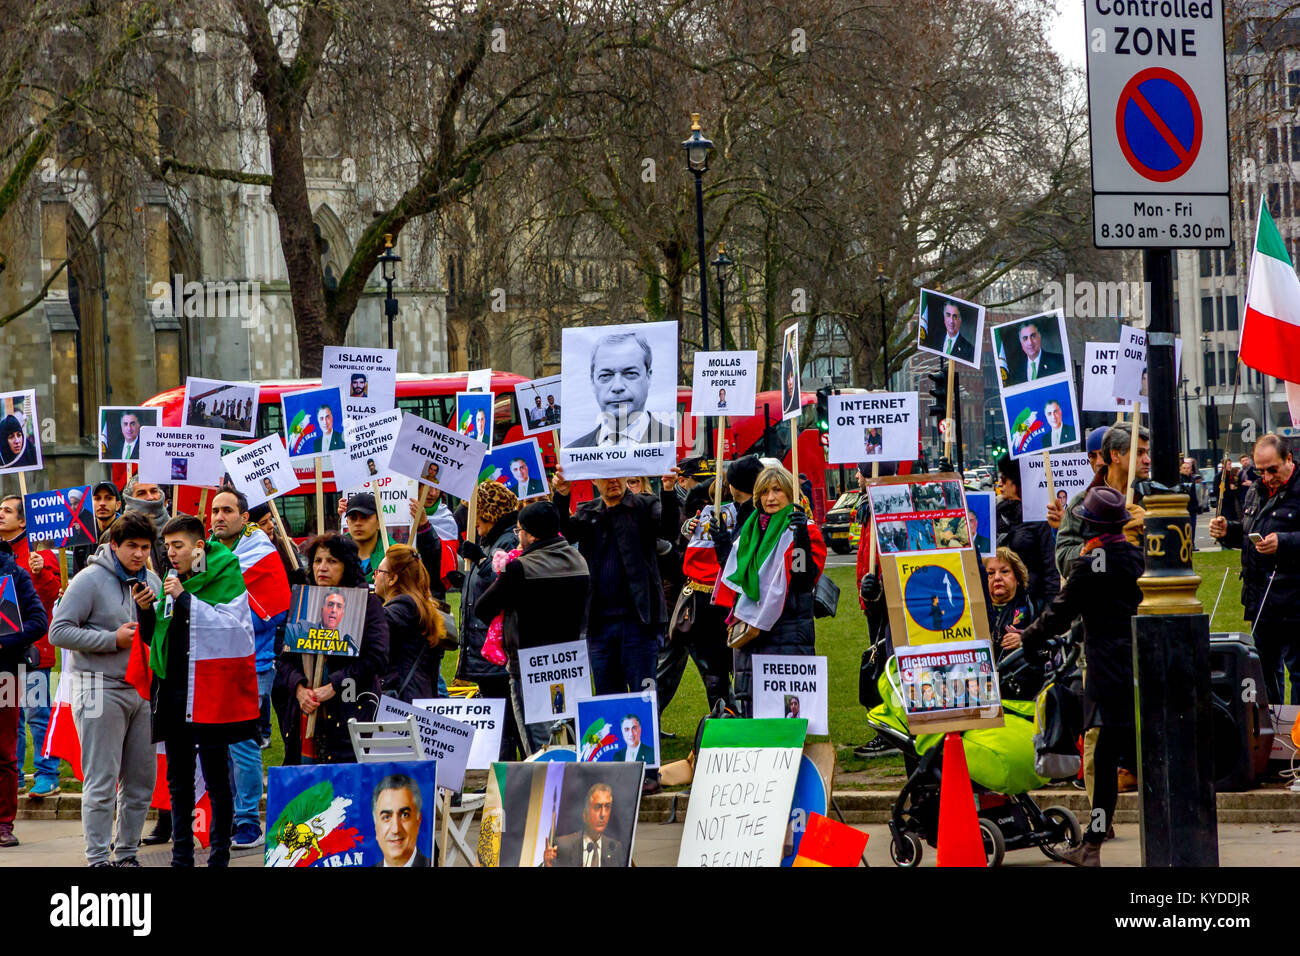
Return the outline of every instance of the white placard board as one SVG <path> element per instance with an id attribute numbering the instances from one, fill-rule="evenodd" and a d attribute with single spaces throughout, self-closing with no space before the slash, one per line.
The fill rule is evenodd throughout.
<path id="1" fill-rule="evenodd" d="M 221 430 L 213 427 L 173 426 L 145 426 L 140 429 L 139 477 L 141 481 L 163 484 L 176 484 L 203 487 L 218 487 L 225 471 L 220 453 Z"/>
<path id="2" fill-rule="evenodd" d="M 829 687 L 826 656 L 772 655 L 753 655 L 753 717 L 758 718 L 803 718 L 808 721 L 807 734 L 828 735 L 828 693 Z"/>
<path id="3" fill-rule="evenodd" d="M 222 461 L 226 471 L 235 487 L 245 495 L 250 508 L 294 490 L 300 485 L 281 435 L 272 435 L 258 442 L 244 446 L 223 456 Z"/>
<path id="4" fill-rule="evenodd" d="M 1059 497 L 1063 491 L 1066 495 L 1061 503 L 1066 504 L 1086 488 L 1093 480 L 1094 474 L 1086 453 L 1058 452 L 1051 454 L 1051 466 L 1054 492 Z M 1022 519 L 1026 522 L 1046 520 L 1049 500 L 1048 488 L 1042 455 L 1021 460 Z"/>
<path id="5" fill-rule="evenodd" d="M 346 346 L 326 346 L 323 353 L 322 384 L 327 387 L 338 386 L 343 399 L 344 429 L 350 423 L 369 419 L 395 408 L 396 373 L 397 353 L 395 349 L 369 349 Z"/>
<path id="6" fill-rule="evenodd" d="M 460 498 L 467 498 L 473 493 L 482 460 L 488 449 L 484 443 L 475 441 L 454 431 L 405 412 L 389 462 L 390 470 Z"/>
<path id="7" fill-rule="evenodd" d="M 470 770 L 489 770 L 491 764 L 500 760 L 501 743 L 509 702 L 500 698 L 434 698 L 430 699 L 416 699 L 412 705 L 473 726 L 476 730 L 466 766 Z"/>
<path id="8" fill-rule="evenodd" d="M 438 785 L 454 792 L 462 790 L 465 772 L 476 730 L 473 726 L 413 705 L 385 695 L 381 697 L 375 720 L 379 722 L 404 720 L 413 715 L 419 730 L 423 759 L 438 761 Z"/>
<path id="9" fill-rule="evenodd" d="M 389 475 L 389 463 L 403 416 L 400 410 L 391 410 L 350 424 L 346 431 L 346 449 L 330 455 L 337 489 L 350 489 Z"/>
<path id="10" fill-rule="evenodd" d="M 539 723 L 577 717 L 577 700 L 592 697 L 587 644 L 584 640 L 531 648 L 519 649 L 519 661 L 524 703 L 524 715 L 526 723 Z"/>
<path id="11" fill-rule="evenodd" d="M 829 425 L 828 464 L 843 464 L 864 461 L 913 461 L 918 457 L 919 427 L 919 401 L 917 392 L 876 392 L 863 394 L 831 394 L 828 403 Z"/>
<path id="12" fill-rule="evenodd" d="M 757 378 L 757 351 L 715 351 L 694 353 L 691 415 L 695 417 L 706 416 L 750 416 L 754 415 Z"/>

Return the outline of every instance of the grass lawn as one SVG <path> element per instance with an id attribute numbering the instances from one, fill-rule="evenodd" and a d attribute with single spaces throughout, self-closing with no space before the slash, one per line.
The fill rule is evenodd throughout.
<path id="1" fill-rule="evenodd" d="M 830 738 L 837 746 L 838 770 L 850 773 L 871 764 L 884 767 L 887 761 L 901 762 L 901 758 L 868 761 L 853 757 L 851 749 L 872 737 L 857 697 L 858 677 L 861 655 L 867 644 L 865 620 L 858 609 L 853 567 L 837 567 L 828 571 L 842 593 L 837 617 L 817 621 L 817 651 L 828 658 L 830 681 L 829 712 Z M 1197 594 L 1208 614 L 1214 606 L 1216 597 L 1227 575 L 1218 609 L 1211 623 L 1211 631 L 1236 631 L 1249 629 L 1243 617 L 1237 573 L 1240 566 L 1240 551 L 1196 552 L 1193 565 L 1203 579 Z M 663 716 L 662 729 L 677 735 L 662 742 L 661 752 L 664 763 L 685 757 L 690 749 L 699 719 L 705 714 L 707 707 L 703 685 L 693 664 L 689 663 L 675 697 Z M 283 745 L 277 728 L 265 758 L 266 766 L 278 765 L 282 761 Z M 72 778 L 70 769 L 65 762 L 61 768 L 64 789 L 79 790 L 81 785 Z M 445 655 L 442 672 L 449 682 L 455 674 L 456 654 Z M 459 595 L 451 595 L 452 608 L 458 612 Z M 25 767 L 30 768 L 31 747 L 28 743 Z"/>

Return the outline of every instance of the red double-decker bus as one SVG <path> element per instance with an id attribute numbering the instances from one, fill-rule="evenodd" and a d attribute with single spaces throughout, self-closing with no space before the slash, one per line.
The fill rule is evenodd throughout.
<path id="1" fill-rule="evenodd" d="M 730 460 L 750 453 L 777 458 L 790 465 L 790 427 L 780 420 L 780 397 L 778 392 L 762 392 L 756 397 L 756 415 L 727 418 L 724 439 L 724 458 Z M 455 393 L 466 390 L 467 373 L 401 373 L 397 376 L 396 402 L 399 409 L 440 424 L 449 424 L 454 416 Z M 814 491 L 813 503 L 818 521 L 824 516 L 827 498 L 825 454 L 815 423 L 815 393 L 804 392 L 799 427 L 799 469 L 810 478 Z M 490 385 L 495 399 L 493 439 L 497 445 L 525 439 L 514 387 L 529 379 L 512 373 L 494 371 Z M 316 525 L 315 472 L 313 467 L 297 468 L 300 486 L 276 500 L 289 534 L 298 539 L 314 532 Z M 244 442 L 284 433 L 281 411 L 281 394 L 321 385 L 320 379 L 256 381 L 259 391 L 255 438 Z M 704 420 L 690 417 L 691 388 L 678 387 L 678 460 L 692 454 L 712 457 L 714 449 L 706 447 Z M 181 425 L 184 391 L 183 386 L 156 395 L 142 404 L 161 408 L 161 425 Z M 339 491 L 334 485 L 332 470 L 323 472 L 325 527 L 336 528 Z M 546 467 L 555 468 L 555 431 L 536 434 Z M 590 482 L 575 482 L 573 494 L 574 503 L 592 498 Z M 113 479 L 121 488 L 126 478 L 126 465 L 113 465 Z"/>

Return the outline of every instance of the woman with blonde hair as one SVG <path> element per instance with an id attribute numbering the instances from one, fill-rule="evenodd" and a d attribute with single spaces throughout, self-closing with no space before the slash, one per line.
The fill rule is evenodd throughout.
<path id="1" fill-rule="evenodd" d="M 437 697 L 437 679 L 443 655 L 440 644 L 446 633 L 445 623 L 431 594 L 429 576 L 417 552 L 405 544 L 394 544 L 386 552 L 375 574 L 375 591 L 383 601 L 389 629 L 389 650 L 388 667 L 383 677 L 382 689 L 383 693 L 409 703 L 417 699 Z"/>
<path id="2" fill-rule="evenodd" d="M 791 474 L 782 467 L 766 467 L 752 486 L 756 507 L 737 534 L 716 593 L 718 602 L 731 601 L 730 629 L 748 640 L 734 648 L 735 693 L 743 717 L 752 716 L 752 655 L 761 654 L 810 656 L 814 654 L 813 590 L 825 564 L 826 550 L 821 534 L 802 508 L 794 506 L 795 492 Z"/>

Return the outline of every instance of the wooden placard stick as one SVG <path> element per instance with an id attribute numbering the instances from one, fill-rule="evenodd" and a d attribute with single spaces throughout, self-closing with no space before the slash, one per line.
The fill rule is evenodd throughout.
<path id="1" fill-rule="evenodd" d="M 440 850 L 439 867 L 449 866 L 450 853 L 448 846 L 451 792 L 443 787 L 438 787 L 441 798 L 441 818 L 440 836 L 438 842 Z"/>
<path id="2" fill-rule="evenodd" d="M 201 490 L 197 517 L 202 521 L 208 521 L 207 510 L 210 489 L 204 486 Z"/>
<path id="3" fill-rule="evenodd" d="M 1132 505 L 1134 501 L 1136 477 L 1136 466 L 1141 405 L 1140 399 L 1133 404 L 1131 439 L 1130 443 L 1128 484 L 1125 503 L 1126 507 Z"/>
<path id="4" fill-rule="evenodd" d="M 791 463 L 791 473 L 794 489 L 794 502 L 797 506 L 801 497 L 799 472 L 797 435 L 798 417 L 790 419 Z"/>
<path id="5" fill-rule="evenodd" d="M 717 422 L 717 429 L 715 459 L 714 499 L 714 519 L 717 527 L 721 527 L 720 511 L 722 494 L 723 474 L 722 464 L 724 443 L 725 417 L 718 417 Z"/>
<path id="6" fill-rule="evenodd" d="M 951 359 L 948 362 L 947 394 L 945 422 L 944 449 L 944 458 L 952 463 L 952 448 L 955 430 L 953 422 L 955 382 L 956 376 L 955 361 Z"/>
<path id="7" fill-rule="evenodd" d="M 58 550 L 59 569 L 60 575 L 61 589 L 60 593 L 66 590 L 68 583 L 68 569 L 66 548 L 61 546 Z"/>
<path id="8" fill-rule="evenodd" d="M 1043 452 L 1044 470 L 1047 487 L 1048 499 L 1049 504 L 1055 499 L 1054 478 L 1051 468 L 1050 453 L 1046 448 Z"/>
<path id="9" fill-rule="evenodd" d="M 376 488 L 375 492 L 376 504 L 376 511 L 382 544 L 385 552 L 390 549 L 390 538 L 387 530 L 382 499 L 380 492 Z M 414 541 L 412 538 L 411 545 L 414 549 Z"/>
<path id="10" fill-rule="evenodd" d="M 324 498 L 321 456 L 314 459 L 315 475 L 315 491 L 317 536 L 325 534 Z"/>
<path id="11" fill-rule="evenodd" d="M 417 507 L 417 514 L 412 520 L 408 537 L 408 542 L 413 548 L 420 520 L 420 512 L 424 510 L 427 491 L 426 486 L 422 483 L 417 483 L 418 488 Z"/>
<path id="12" fill-rule="evenodd" d="M 310 683 L 310 687 L 313 691 L 321 686 L 325 659 L 325 655 L 321 654 L 308 655 L 312 658 Z M 308 715 L 306 729 L 306 738 L 311 739 L 314 735 L 316 718 L 319 708 Z"/>
<path id="13" fill-rule="evenodd" d="M 868 504 L 867 513 L 867 530 L 870 536 L 869 549 L 869 566 L 868 573 L 875 574 L 877 561 L 877 543 L 875 529 L 872 517 L 872 510 Z M 879 478 L 879 461 L 872 461 L 872 480 Z"/>

